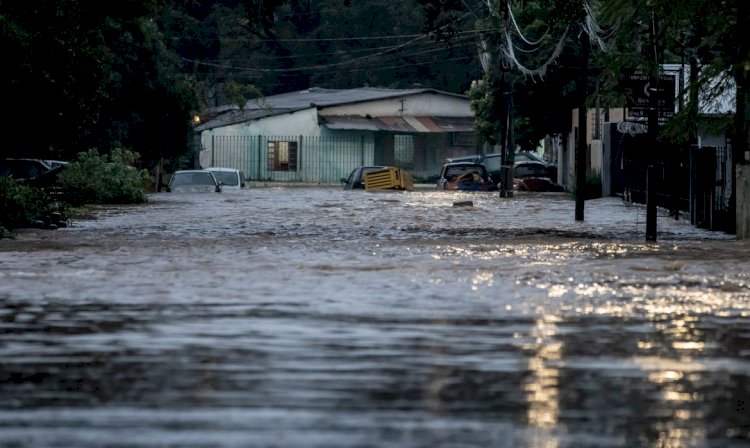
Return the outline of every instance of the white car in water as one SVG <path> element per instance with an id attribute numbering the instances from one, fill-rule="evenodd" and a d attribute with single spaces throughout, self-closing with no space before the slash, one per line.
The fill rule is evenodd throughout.
<path id="1" fill-rule="evenodd" d="M 240 169 L 217 167 L 210 167 L 205 170 L 212 172 L 217 179 L 221 183 L 224 190 L 231 189 L 235 189 L 237 190 L 246 188 L 246 179 L 244 174 Z"/>
<path id="2" fill-rule="evenodd" d="M 173 173 L 170 179 L 167 191 L 177 193 L 184 192 L 188 193 L 205 192 L 222 192 L 222 185 L 210 171 L 204 170 L 181 170 Z"/>

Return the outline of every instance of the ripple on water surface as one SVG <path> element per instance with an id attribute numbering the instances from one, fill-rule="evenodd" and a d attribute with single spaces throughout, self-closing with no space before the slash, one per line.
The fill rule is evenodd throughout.
<path id="1" fill-rule="evenodd" d="M 154 195 L 146 206 L 105 207 L 93 219 L 56 232 L 26 232 L 14 241 L 0 241 L 0 397 L 0 446 L 278 446 L 313 447 L 360 446 L 740 446 L 750 435 L 746 404 L 750 402 L 750 306 L 748 245 L 660 216 L 658 243 L 645 243 L 643 210 L 612 198 L 586 202 L 586 222 L 573 221 L 574 203 L 564 195 L 522 195 L 503 200 L 494 195 L 423 191 L 374 194 L 323 188 L 267 188 L 222 195 Z M 472 200 L 474 207 L 452 207 L 459 200 Z"/>

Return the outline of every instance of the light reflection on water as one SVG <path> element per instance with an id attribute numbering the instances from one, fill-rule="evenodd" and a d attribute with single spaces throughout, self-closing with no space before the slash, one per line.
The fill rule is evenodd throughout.
<path id="1" fill-rule="evenodd" d="M 503 200 L 494 195 L 422 191 L 374 194 L 326 188 L 269 188 L 217 195 L 154 195 L 146 206 L 103 208 L 96 219 L 54 232 L 25 232 L 17 241 L 0 241 L 0 446 L 406 446 L 743 446 L 750 434 L 750 334 L 749 245 L 661 217 L 658 244 L 645 243 L 643 211 L 612 198 L 586 202 L 586 222 L 574 222 L 574 203 L 563 195 L 522 195 Z M 453 201 L 472 200 L 474 207 L 452 207 Z"/>

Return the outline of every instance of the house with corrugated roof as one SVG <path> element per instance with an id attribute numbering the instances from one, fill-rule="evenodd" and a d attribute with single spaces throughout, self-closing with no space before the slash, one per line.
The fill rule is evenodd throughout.
<path id="1" fill-rule="evenodd" d="M 474 129 L 474 115 L 467 96 L 430 89 L 399 89 L 361 88 L 344 90 L 312 88 L 250 100 L 243 107 L 227 106 L 213 111 L 211 117 L 194 127 L 200 138 L 200 163 L 202 167 L 224 166 L 242 169 L 250 180 L 293 181 L 319 183 L 337 183 L 359 165 L 389 165 L 408 170 L 416 179 L 436 177 L 445 158 L 478 153 L 480 148 Z"/>

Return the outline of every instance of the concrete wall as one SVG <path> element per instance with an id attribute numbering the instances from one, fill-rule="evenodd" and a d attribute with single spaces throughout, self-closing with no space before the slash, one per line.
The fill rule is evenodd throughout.
<path id="1" fill-rule="evenodd" d="M 317 119 L 316 108 L 312 108 L 292 113 L 279 115 L 265 118 L 261 120 L 254 120 L 243 123 L 225 126 L 208 130 L 201 132 L 201 150 L 210 150 L 213 135 L 232 136 L 254 136 L 258 135 L 285 136 L 295 137 L 300 135 L 309 136 L 320 136 L 321 134 Z"/>
<path id="2" fill-rule="evenodd" d="M 736 174 L 737 178 L 737 193 L 736 216 L 736 235 L 737 239 L 750 239 L 750 165 L 738 165 Z"/>
<path id="3" fill-rule="evenodd" d="M 587 151 L 587 168 L 597 172 L 602 176 L 603 184 L 602 194 L 606 196 L 610 194 L 609 179 L 607 179 L 607 186 L 605 190 L 604 176 L 609 177 L 605 172 L 609 170 L 610 157 L 607 153 L 610 148 L 605 147 L 605 130 L 607 123 L 622 121 L 624 116 L 624 108 L 599 109 L 599 117 L 597 121 L 597 111 L 594 107 L 587 110 L 586 121 L 583 125 L 586 133 Z M 578 114 L 578 109 L 573 109 L 571 119 L 571 130 L 567 137 L 567 146 L 562 145 L 558 147 L 558 182 L 571 188 L 575 172 L 575 153 L 577 146 L 577 135 L 579 131 Z M 598 131 L 594 128 L 598 123 Z M 594 138 L 596 133 L 599 138 Z"/>

